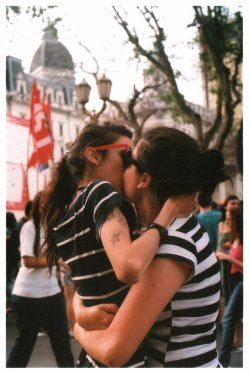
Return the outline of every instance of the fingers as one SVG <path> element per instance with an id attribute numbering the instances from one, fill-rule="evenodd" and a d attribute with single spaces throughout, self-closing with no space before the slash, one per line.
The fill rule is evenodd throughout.
<path id="1" fill-rule="evenodd" d="M 101 309 L 107 312 L 108 313 L 112 314 L 116 314 L 118 310 L 118 306 L 115 304 L 103 304 L 99 305 Z"/>

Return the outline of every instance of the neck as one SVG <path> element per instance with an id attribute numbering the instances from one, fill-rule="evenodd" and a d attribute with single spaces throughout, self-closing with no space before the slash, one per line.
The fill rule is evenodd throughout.
<path id="1" fill-rule="evenodd" d="M 140 222 L 142 225 L 147 226 L 152 223 L 158 214 L 159 213 L 158 204 L 152 196 L 148 194 L 143 194 L 141 199 L 136 205 L 137 210 L 141 221 Z"/>
<path id="2" fill-rule="evenodd" d="M 211 211 L 211 206 L 207 206 L 209 207 L 200 207 L 200 212 L 204 213 L 205 212 Z"/>
<path id="3" fill-rule="evenodd" d="M 84 173 L 84 176 L 83 177 L 79 182 L 77 186 L 77 188 L 85 187 L 89 185 L 92 181 L 93 181 L 98 177 L 94 177 L 97 175 L 95 175 L 87 169 L 86 169 Z"/>

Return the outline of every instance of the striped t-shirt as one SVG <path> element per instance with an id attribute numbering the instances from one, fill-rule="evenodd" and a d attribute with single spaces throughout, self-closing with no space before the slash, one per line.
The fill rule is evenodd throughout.
<path id="1" fill-rule="evenodd" d="M 219 266 L 215 255 L 210 246 L 208 235 L 199 224 L 194 216 L 187 218 L 176 219 L 166 232 L 166 235 L 157 252 L 156 258 L 170 258 L 178 261 L 182 261 L 190 264 L 193 270 L 189 278 L 181 288 L 180 288 L 154 324 L 146 339 L 146 344 L 147 366 L 152 367 L 176 367 L 180 368 L 189 367 L 216 367 L 219 365 L 216 348 L 216 323 L 220 294 L 220 277 Z"/>
<path id="2" fill-rule="evenodd" d="M 115 207 L 119 207 L 127 220 L 131 234 L 134 230 L 136 219 L 136 214 L 133 205 L 126 200 L 119 194 L 115 190 L 109 182 L 101 180 L 97 180 L 92 182 L 84 189 L 80 192 L 70 208 L 67 208 L 60 218 L 57 225 L 54 229 L 55 239 L 63 260 L 70 266 L 72 275 L 71 277 L 76 283 L 77 292 L 84 302 L 85 306 L 91 306 L 103 303 L 113 303 L 120 305 L 124 299 L 129 289 L 129 285 L 123 283 L 118 280 L 99 237 L 99 230 L 109 215 Z M 139 350 L 126 366 L 140 366 L 144 364 L 144 357 Z M 91 366 L 102 366 L 88 357 L 87 357 Z"/>

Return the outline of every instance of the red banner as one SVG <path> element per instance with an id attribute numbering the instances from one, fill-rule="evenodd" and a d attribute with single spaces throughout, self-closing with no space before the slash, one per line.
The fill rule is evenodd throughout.
<path id="1" fill-rule="evenodd" d="M 51 129 L 51 112 L 50 103 L 45 103 L 40 97 L 40 93 L 37 87 L 36 81 L 34 81 L 32 89 L 31 104 L 30 129 L 30 133 L 32 136 L 34 144 L 34 149 L 28 162 L 28 168 L 33 167 L 37 165 L 44 165 L 49 161 L 47 160 L 53 159 L 53 141 Z"/>

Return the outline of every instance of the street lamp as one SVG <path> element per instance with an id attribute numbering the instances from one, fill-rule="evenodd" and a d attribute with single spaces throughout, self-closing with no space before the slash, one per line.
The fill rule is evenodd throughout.
<path id="1" fill-rule="evenodd" d="M 96 124 L 98 121 L 99 116 L 103 113 L 106 107 L 106 102 L 109 98 L 112 84 L 112 81 L 105 76 L 105 74 L 104 73 L 102 78 L 97 80 L 97 85 L 99 97 L 103 102 L 101 109 L 96 113 L 95 111 L 92 113 L 87 110 L 85 106 L 89 100 L 90 90 L 91 92 L 91 87 L 83 78 L 83 80 L 80 84 L 76 85 L 76 89 L 77 97 L 79 102 L 82 106 L 82 109 L 83 115 L 87 116 L 90 118 L 90 122 Z"/>

